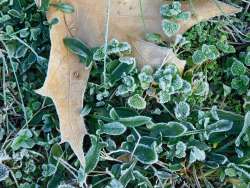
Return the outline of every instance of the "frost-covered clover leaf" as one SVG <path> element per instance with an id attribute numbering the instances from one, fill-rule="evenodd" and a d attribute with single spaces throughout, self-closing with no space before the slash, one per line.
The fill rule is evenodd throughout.
<path id="1" fill-rule="evenodd" d="M 134 92 L 136 88 L 136 86 L 134 78 L 131 76 L 125 76 L 127 75 L 123 76 L 122 81 L 124 83 L 119 86 L 118 87 L 117 91 L 116 92 L 116 96 L 123 96 L 129 94 L 130 92 Z"/>
<path id="2" fill-rule="evenodd" d="M 174 111 L 175 111 L 175 115 L 178 120 L 185 120 L 190 114 L 190 107 L 188 103 L 184 101 L 181 102 L 177 104 Z"/>
<path id="3" fill-rule="evenodd" d="M 144 98 L 143 98 L 138 94 L 137 94 L 133 96 L 128 99 L 128 102 L 129 106 L 133 108 L 138 110 L 142 110 L 146 108 L 146 102 Z"/>
<path id="4" fill-rule="evenodd" d="M 22 129 L 24 130 L 20 130 L 17 134 L 17 135 L 14 139 L 11 145 L 11 147 L 14 151 L 18 150 L 22 148 L 32 148 L 35 144 L 33 139 L 32 138 L 33 134 L 32 133 L 29 129 Z"/>
<path id="5" fill-rule="evenodd" d="M 216 45 L 218 49 L 225 53 L 229 54 L 230 53 L 235 53 L 236 51 L 234 47 L 234 46 L 231 45 L 226 42 L 228 41 L 218 41 Z"/>
<path id="6" fill-rule="evenodd" d="M 170 4 L 165 4 L 161 6 L 160 10 L 160 14 L 164 17 L 171 17 L 176 16 L 182 12 L 181 7 L 181 3 L 177 1 L 175 1 Z"/>
<path id="7" fill-rule="evenodd" d="M 240 93 L 242 93 L 246 92 L 249 86 L 249 77 L 246 75 L 241 75 L 241 76 L 234 78 L 231 83 L 231 87 L 236 90 Z"/>
<path id="8" fill-rule="evenodd" d="M 157 162 L 158 160 L 158 155 L 156 151 L 156 143 L 153 143 L 152 146 L 150 146 L 142 144 L 138 144 L 137 148 L 136 149 L 134 154 L 136 159 L 142 163 L 145 164 L 153 164 Z"/>
<path id="9" fill-rule="evenodd" d="M 162 44 L 163 42 L 163 40 L 160 34 L 154 33 L 147 33 L 145 36 L 146 41 L 157 44 Z"/>
<path id="10" fill-rule="evenodd" d="M 182 76 L 176 75 L 174 79 L 173 77 L 172 84 L 172 86 L 175 91 L 180 90 L 183 86 L 183 79 L 180 77 Z"/>
<path id="11" fill-rule="evenodd" d="M 190 153 L 189 161 L 189 165 L 190 165 L 195 162 L 198 161 L 204 161 L 206 159 L 206 155 L 204 151 L 195 146 L 193 146 Z"/>
<path id="12" fill-rule="evenodd" d="M 171 37 L 175 35 L 179 31 L 181 26 L 179 24 L 169 20 L 165 19 L 162 21 L 162 26 L 163 30 L 166 35 L 166 36 Z"/>
<path id="13" fill-rule="evenodd" d="M 181 141 L 180 141 L 176 144 L 176 148 L 175 155 L 177 158 L 183 158 L 187 155 L 186 154 L 187 147 L 185 143 Z"/>
<path id="14" fill-rule="evenodd" d="M 164 91 L 169 90 L 170 86 L 171 88 L 173 76 L 171 75 L 166 75 L 162 77 L 159 79 L 159 88 L 163 90 Z"/>
<path id="15" fill-rule="evenodd" d="M 5 180 L 5 179 L 9 177 L 9 168 L 5 165 L 1 163 L 0 164 L 0 182 Z"/>
<path id="16" fill-rule="evenodd" d="M 131 52 L 131 48 L 132 49 L 130 44 L 126 42 L 120 42 L 116 39 L 112 39 L 109 43 L 108 45 L 107 54 L 110 55 L 116 54 L 129 53 Z M 98 48 L 95 52 L 93 56 L 93 60 L 98 61 L 103 61 L 105 56 L 104 49 L 104 47 L 100 47 L 102 48 Z"/>
<path id="17" fill-rule="evenodd" d="M 202 51 L 209 60 L 216 60 L 220 55 L 220 54 L 217 48 L 215 48 L 217 47 L 213 45 L 209 45 L 203 44 L 202 49 Z"/>
<path id="18" fill-rule="evenodd" d="M 138 79 L 139 78 L 142 89 L 146 90 L 147 89 L 151 86 L 150 85 L 153 81 L 153 76 L 149 74 L 145 73 L 147 72 L 142 72 L 138 75 Z"/>
<path id="19" fill-rule="evenodd" d="M 184 11 L 182 12 L 176 16 L 176 19 L 179 20 L 188 21 L 191 17 L 191 12 L 187 11 Z"/>
<path id="20" fill-rule="evenodd" d="M 193 62 L 195 63 L 193 64 L 201 64 L 207 60 L 207 59 L 206 55 L 201 51 L 203 50 L 199 50 L 195 51 L 192 57 Z"/>
<path id="21" fill-rule="evenodd" d="M 245 64 L 246 66 L 250 66 L 250 51 L 249 51 L 246 56 L 245 59 Z"/>
<path id="22" fill-rule="evenodd" d="M 112 179 L 109 184 L 110 185 L 105 186 L 105 188 L 124 188 L 124 187 L 121 182 L 116 179 Z"/>
<path id="23" fill-rule="evenodd" d="M 193 94 L 197 96 L 206 96 L 208 94 L 209 90 L 209 86 L 208 82 L 207 82 L 203 80 L 195 80 L 193 83 Z"/>
<path id="24" fill-rule="evenodd" d="M 43 164 L 42 167 L 42 171 L 43 169 L 42 173 L 43 177 L 48 177 L 54 175 L 57 169 L 57 167 L 55 165 L 51 164 Z"/>
<path id="25" fill-rule="evenodd" d="M 168 103 L 171 99 L 171 96 L 169 91 L 161 91 L 158 93 L 159 99 L 159 103 L 162 104 Z"/>
<path id="26" fill-rule="evenodd" d="M 234 76 L 237 76 L 244 75 L 246 71 L 246 68 L 244 64 L 240 61 L 235 58 L 234 57 L 234 61 L 231 67 L 231 71 Z"/>

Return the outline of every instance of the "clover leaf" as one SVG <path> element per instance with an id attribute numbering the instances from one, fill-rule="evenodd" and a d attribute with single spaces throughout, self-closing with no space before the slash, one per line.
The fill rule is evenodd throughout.
<path id="1" fill-rule="evenodd" d="M 137 94 L 133 96 L 128 99 L 128 105 L 133 108 L 138 110 L 142 110 L 145 109 L 147 104 L 144 98 L 143 98 L 138 94 Z"/>
<path id="2" fill-rule="evenodd" d="M 179 24 L 169 20 L 165 19 L 162 21 L 162 27 L 165 34 L 169 37 L 171 37 L 175 35 L 180 30 L 180 26 Z"/>
<path id="3" fill-rule="evenodd" d="M 240 61 L 236 59 L 234 59 L 234 61 L 231 67 L 231 71 L 234 76 L 237 76 L 244 75 L 246 71 L 246 68 L 244 64 Z"/>
<path id="4" fill-rule="evenodd" d="M 207 60 L 207 58 L 205 54 L 204 54 L 202 50 L 199 50 L 195 51 L 192 57 L 192 59 L 195 65 L 196 64 L 201 64 Z"/>
<path id="5" fill-rule="evenodd" d="M 188 103 L 184 101 L 183 101 L 179 103 L 178 103 L 175 108 L 175 115 L 178 120 L 185 120 L 190 114 L 190 107 Z"/>

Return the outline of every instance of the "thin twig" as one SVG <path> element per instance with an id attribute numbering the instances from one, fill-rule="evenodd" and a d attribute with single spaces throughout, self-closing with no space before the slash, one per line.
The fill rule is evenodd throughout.
<path id="1" fill-rule="evenodd" d="M 111 0 L 108 0 L 106 11 L 106 17 L 105 32 L 105 38 L 104 53 L 105 57 L 104 55 L 104 72 L 103 70 L 104 82 L 105 88 L 106 90 L 107 79 L 106 70 L 107 62 L 108 54 L 107 56 L 108 45 L 109 29 L 110 12 L 111 6 Z"/>

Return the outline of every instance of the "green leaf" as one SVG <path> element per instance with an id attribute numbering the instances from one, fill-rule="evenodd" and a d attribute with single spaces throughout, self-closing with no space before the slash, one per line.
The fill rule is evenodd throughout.
<path id="1" fill-rule="evenodd" d="M 32 148 L 35 144 L 32 138 L 33 134 L 32 133 L 29 129 L 22 129 L 24 130 L 20 130 L 17 134 L 17 135 L 14 139 L 11 145 L 11 147 L 14 151 L 18 150 L 22 148 Z"/>
<path id="2" fill-rule="evenodd" d="M 113 123 L 109 123 L 101 125 L 100 130 L 97 132 L 100 134 L 117 135 L 121 135 L 126 131 L 126 127 L 122 124 L 119 122 L 111 122 Z"/>
<path id="3" fill-rule="evenodd" d="M 250 52 L 248 52 L 245 58 L 245 62 L 244 62 L 246 66 L 250 66 Z"/>
<path id="4" fill-rule="evenodd" d="M 179 24 L 166 19 L 165 18 L 162 22 L 162 27 L 164 32 L 168 37 L 172 37 L 173 35 L 178 34 L 176 33 L 180 30 L 180 26 Z"/>
<path id="5" fill-rule="evenodd" d="M 85 117 L 91 112 L 92 108 L 90 105 L 85 105 L 83 109 L 82 108 L 80 115 L 82 116 L 80 117 Z"/>
<path id="6" fill-rule="evenodd" d="M 217 48 L 215 48 L 217 47 L 213 45 L 209 45 L 203 44 L 202 49 L 202 51 L 206 57 L 210 60 L 216 60 L 220 55 L 220 54 Z"/>
<path id="7" fill-rule="evenodd" d="M 187 147 L 186 144 L 181 141 L 180 141 L 176 144 L 176 148 L 175 155 L 177 158 L 184 158 L 186 155 L 186 151 Z"/>
<path id="8" fill-rule="evenodd" d="M 50 4 L 55 7 L 59 10 L 65 13 L 69 13 L 69 14 L 74 12 L 75 11 L 73 6 L 67 3 L 64 3 L 60 2 L 55 4 Z"/>
<path id="9" fill-rule="evenodd" d="M 208 94 L 209 90 L 209 86 L 208 82 L 201 80 L 195 80 L 193 84 L 193 94 L 197 96 L 206 96 Z"/>
<path id="10" fill-rule="evenodd" d="M 237 92 L 241 94 L 247 91 L 249 82 L 249 77 L 246 75 L 241 75 L 241 76 L 234 78 L 231 83 L 231 87 L 236 90 L 237 90 Z"/>
<path id="11" fill-rule="evenodd" d="M 159 88 L 163 90 L 164 91 L 169 91 L 172 83 L 173 77 L 173 76 L 169 74 L 167 75 L 166 75 L 160 78 L 159 81 Z"/>
<path id="12" fill-rule="evenodd" d="M 244 121 L 244 125 L 240 133 L 235 141 L 236 146 L 239 147 L 240 145 L 242 136 L 247 133 L 248 130 L 249 132 L 250 126 L 250 111 L 246 113 Z M 248 138 L 249 139 L 250 141 L 250 138 Z"/>
<path id="13" fill-rule="evenodd" d="M 119 120 L 119 116 L 115 109 L 116 108 L 112 108 L 109 113 L 109 114 L 113 121 L 114 120 Z"/>
<path id="14" fill-rule="evenodd" d="M 161 91 L 158 93 L 159 99 L 159 103 L 162 104 L 168 103 L 171 99 L 171 96 L 169 91 Z"/>
<path id="15" fill-rule="evenodd" d="M 8 178 L 9 176 L 9 168 L 5 165 L 1 163 L 0 164 L 0 182 L 1 182 Z"/>
<path id="16" fill-rule="evenodd" d="M 234 168 L 226 168 L 225 170 L 225 174 L 230 177 L 236 177 L 237 175 L 237 174 Z"/>
<path id="17" fill-rule="evenodd" d="M 183 120 L 187 118 L 190 114 L 190 107 L 188 103 L 184 101 L 183 101 L 179 103 L 178 103 L 175 108 L 175 115 L 178 120 Z"/>
<path id="18" fill-rule="evenodd" d="M 195 51 L 192 57 L 192 59 L 194 63 L 194 64 L 198 64 L 199 65 L 206 61 L 207 59 L 206 55 L 201 51 L 203 50 L 198 50 L 196 51 Z"/>
<path id="19" fill-rule="evenodd" d="M 127 127 L 133 127 L 133 128 L 148 124 L 149 123 L 151 122 L 151 118 L 150 117 L 142 116 L 132 116 L 134 117 L 120 118 L 119 121 L 120 122 Z"/>
<path id="20" fill-rule="evenodd" d="M 126 52 L 130 52 L 131 50 L 132 49 L 130 44 L 126 42 L 119 42 L 118 40 L 114 39 L 113 38 L 108 46 L 108 55 L 115 54 L 123 53 Z"/>
<path id="21" fill-rule="evenodd" d="M 164 17 L 171 17 L 176 16 L 181 13 L 181 3 L 177 1 L 175 1 L 169 4 L 165 4 L 161 6 L 160 10 L 160 14 Z"/>
<path id="22" fill-rule="evenodd" d="M 170 122 L 168 123 L 158 123 L 154 125 L 156 126 L 153 126 L 152 131 L 155 133 L 160 134 L 164 137 L 174 138 L 182 136 L 187 130 L 187 129 L 183 124 L 176 122 Z"/>
<path id="23" fill-rule="evenodd" d="M 85 172 L 87 174 L 94 170 L 96 167 L 99 161 L 100 155 L 100 153 L 102 149 L 105 145 L 103 143 L 99 142 L 98 138 L 96 136 L 92 135 L 90 135 L 91 141 L 91 147 L 87 153 L 85 157 L 86 161 Z"/>
<path id="24" fill-rule="evenodd" d="M 59 144 L 55 144 L 51 147 L 49 159 L 49 163 L 54 164 L 52 165 L 57 165 L 58 161 L 57 162 L 57 158 L 59 158 L 63 157 L 63 151 L 60 145 Z"/>
<path id="25" fill-rule="evenodd" d="M 244 169 L 240 167 L 240 166 L 233 163 L 229 163 L 227 166 L 227 167 L 232 168 L 233 168 L 237 171 L 243 174 L 249 179 L 250 179 L 250 173 L 248 172 Z"/>
<path id="26" fill-rule="evenodd" d="M 212 124 L 208 124 L 205 128 L 206 130 L 206 134 L 208 140 L 209 138 L 209 136 L 214 133 L 226 132 L 232 129 L 233 125 L 233 122 L 232 122 L 228 120 L 221 120 L 217 121 L 218 122 Z"/>
<path id="27" fill-rule="evenodd" d="M 158 160 L 158 156 L 156 150 L 156 143 L 153 143 L 151 147 L 148 146 L 143 144 L 138 144 L 134 153 L 135 158 L 139 161 L 144 164 L 153 164 L 157 162 Z"/>
<path id="28" fill-rule="evenodd" d="M 174 79 L 173 77 L 172 84 L 172 86 L 175 91 L 182 89 L 183 85 L 183 79 L 178 75 L 176 75 Z"/>
<path id="29" fill-rule="evenodd" d="M 227 86 L 228 85 L 223 84 L 224 96 L 225 97 L 226 97 L 230 94 L 232 90 L 231 87 Z"/>
<path id="30" fill-rule="evenodd" d="M 234 47 L 234 46 L 228 44 L 227 41 L 220 41 L 216 44 L 218 49 L 225 53 L 229 53 L 227 54 L 231 53 L 235 53 L 236 51 Z"/>
<path id="31" fill-rule="evenodd" d="M 176 19 L 179 20 L 188 21 L 191 17 L 191 12 L 187 11 L 184 11 L 182 12 L 176 16 Z"/>
<path id="32" fill-rule="evenodd" d="M 51 164 L 43 164 L 42 167 L 42 173 L 43 177 L 48 177 L 54 175 L 56 173 L 57 167 L 55 165 Z"/>
<path id="33" fill-rule="evenodd" d="M 153 188 L 152 184 L 151 184 L 150 180 L 137 170 L 136 170 L 133 172 L 135 177 L 139 184 L 137 185 L 141 186 L 145 186 L 145 188 Z"/>
<path id="34" fill-rule="evenodd" d="M 200 148 L 198 148 L 194 146 L 194 148 L 193 146 L 190 153 L 189 164 L 190 165 L 195 162 L 198 161 L 204 161 L 206 157 L 206 155 L 204 151 L 199 149 Z"/>
<path id="35" fill-rule="evenodd" d="M 105 188 L 124 188 L 124 187 L 121 182 L 116 179 L 112 179 L 109 184 L 110 185 L 105 186 Z"/>
<path id="36" fill-rule="evenodd" d="M 133 108 L 138 110 L 142 110 L 146 108 L 146 103 L 145 99 L 140 96 L 140 95 L 137 94 L 133 96 L 128 99 L 128 105 Z"/>
<path id="37" fill-rule="evenodd" d="M 147 33 L 145 37 L 146 41 L 157 44 L 159 44 L 163 43 L 161 35 L 156 33 Z"/>
<path id="38" fill-rule="evenodd" d="M 228 158 L 224 155 L 215 153 L 211 153 L 208 157 L 210 161 L 211 160 L 219 164 L 224 165 L 228 162 Z"/>
<path id="39" fill-rule="evenodd" d="M 236 59 L 234 59 L 234 61 L 231 67 L 231 71 L 234 76 L 240 76 L 245 74 L 246 70 L 246 68 L 244 64 L 240 61 Z"/>
<path id="40" fill-rule="evenodd" d="M 48 11 L 50 3 L 51 0 L 40 0 L 39 2 L 42 4 L 38 5 L 39 9 L 39 10 L 44 12 Z"/>
<path id="41" fill-rule="evenodd" d="M 111 84 L 113 84 L 118 81 L 121 80 L 123 75 L 125 74 L 127 75 L 135 69 L 136 63 L 135 59 L 130 57 L 125 57 L 127 58 L 123 57 L 125 58 L 121 58 L 120 57 L 119 62 L 116 63 L 116 66 L 115 66 L 110 74 L 110 78 Z"/>
<path id="42" fill-rule="evenodd" d="M 151 83 L 153 82 L 153 76 L 148 74 L 145 72 L 141 72 L 138 76 L 138 77 L 140 81 L 141 87 L 145 90 L 149 88 Z"/>
<path id="43" fill-rule="evenodd" d="M 65 37 L 63 41 L 66 47 L 73 53 L 79 56 L 81 58 L 79 59 L 85 60 L 85 61 L 90 59 L 92 55 L 90 50 L 89 49 L 86 44 L 85 44 L 80 40 L 76 38 L 69 37 Z"/>
<path id="44" fill-rule="evenodd" d="M 135 179 L 134 174 L 133 175 L 134 168 L 136 164 L 136 162 L 133 162 L 133 163 L 129 165 L 129 166 L 125 164 L 122 168 L 123 168 L 121 172 L 121 176 L 120 176 L 119 180 L 125 188 L 126 186 L 127 188 L 128 183 L 133 180 Z"/>
<path id="45" fill-rule="evenodd" d="M 222 110 L 217 110 L 217 112 L 220 120 L 221 119 L 226 119 L 233 122 L 233 127 L 231 131 L 229 132 L 228 133 L 232 135 L 235 135 L 240 133 L 242 129 L 244 122 L 244 116 L 242 116 L 236 113 L 228 111 Z"/>

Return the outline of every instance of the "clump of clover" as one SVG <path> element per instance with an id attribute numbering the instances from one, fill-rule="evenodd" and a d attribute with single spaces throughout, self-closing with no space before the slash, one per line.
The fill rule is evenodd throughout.
<path id="1" fill-rule="evenodd" d="M 173 1 L 173 2 L 169 4 L 165 4 L 161 6 L 160 11 L 161 16 L 164 18 L 162 22 L 162 27 L 164 32 L 168 37 L 172 37 L 172 36 L 177 34 L 181 27 L 178 21 L 187 21 L 189 20 L 191 16 L 191 12 L 187 11 L 183 11 L 181 7 L 181 3 L 178 1 Z"/>
<path id="2" fill-rule="evenodd" d="M 108 45 L 107 52 L 107 66 L 105 67 L 103 66 L 103 62 L 105 57 L 104 48 L 105 47 L 97 48 L 93 55 L 93 59 L 96 63 L 94 65 L 92 70 L 91 77 L 99 76 L 102 78 L 100 79 L 97 77 L 96 82 L 89 82 L 90 88 L 89 92 L 91 96 L 95 93 L 98 106 L 102 106 L 106 103 L 103 102 L 109 97 L 118 96 L 125 96 L 132 92 L 134 92 L 135 88 L 135 81 L 133 76 L 136 70 L 136 63 L 135 58 L 129 56 L 131 52 L 131 46 L 126 42 L 120 42 L 116 39 L 112 39 Z M 102 81 L 106 80 L 106 83 L 102 82 L 97 82 L 101 80 Z M 106 70 L 104 72 L 104 67 Z M 117 88 L 114 90 L 115 86 Z M 101 73 L 105 72 L 105 74 Z"/>
<path id="3" fill-rule="evenodd" d="M 233 78 L 231 82 L 231 87 L 235 90 L 240 94 L 246 93 L 249 88 L 249 84 L 250 80 L 249 75 L 249 71 L 248 66 L 250 66 L 250 52 L 246 53 L 242 53 L 242 60 L 239 60 L 235 58 L 232 59 L 231 72 L 231 74 Z"/>
<path id="4" fill-rule="evenodd" d="M 247 168 L 236 160 L 229 161 L 228 156 L 244 156 L 246 152 L 242 148 L 249 143 L 249 138 L 246 137 L 250 120 L 250 112 L 244 117 L 226 111 L 220 110 L 215 107 L 203 109 L 204 103 L 209 93 L 209 86 L 206 73 L 202 72 L 194 73 L 189 82 L 183 78 L 175 65 L 170 62 L 161 66 L 155 70 L 146 64 L 139 72 L 136 66 L 136 60 L 131 56 L 131 46 L 127 43 L 113 39 L 108 45 L 106 57 L 104 47 L 88 51 L 94 55 L 91 61 L 92 68 L 85 98 L 85 106 L 82 113 L 89 127 L 91 146 L 86 155 L 86 166 L 82 173 L 86 178 L 97 167 L 117 178 L 105 183 L 134 187 L 143 180 L 147 186 L 152 187 L 148 177 L 159 178 L 161 173 L 176 178 L 175 183 L 184 181 L 188 176 L 179 172 L 187 169 L 190 171 L 198 167 L 202 170 L 213 169 L 214 173 L 218 173 L 222 178 L 248 176 Z M 212 45 L 203 45 L 202 50 L 207 60 L 215 60 L 218 56 L 217 48 Z M 230 151 L 224 153 L 224 147 L 230 142 Z M 240 124 L 240 129 L 235 124 L 235 118 Z M 245 69 L 240 68 L 241 73 L 247 74 Z M 157 169 L 158 164 L 162 164 L 162 169 Z M 139 166 L 148 169 L 143 172 Z M 84 53 L 79 53 L 84 58 Z M 105 168 L 101 165 L 105 163 Z M 246 62 L 250 61 L 246 58 Z"/>
<path id="5" fill-rule="evenodd" d="M 200 65 L 207 61 L 214 61 L 220 57 L 225 54 L 235 53 L 235 48 L 231 45 L 228 43 L 227 38 L 226 36 L 222 36 L 220 40 L 214 45 L 213 43 L 212 45 L 204 44 L 203 43 L 202 48 L 195 51 L 192 56 L 193 63 L 197 65 Z"/>
<path id="6" fill-rule="evenodd" d="M 140 81 L 141 87 L 142 89 L 146 90 L 149 96 L 152 96 L 156 98 L 158 103 L 163 104 L 170 102 L 172 100 L 177 99 L 177 101 L 184 100 L 188 99 L 187 98 L 191 93 L 191 84 L 186 81 L 182 79 L 178 71 L 178 69 L 175 65 L 171 64 L 170 64 L 153 72 L 152 68 L 148 66 L 145 66 L 142 70 L 138 77 Z"/>
<path id="7" fill-rule="evenodd" d="M 177 1 L 173 1 L 172 3 L 165 4 L 161 6 L 160 11 L 161 16 L 163 17 L 162 24 L 162 28 L 167 37 L 171 37 L 177 34 L 181 27 L 182 26 L 178 23 L 181 21 L 188 21 L 191 17 L 191 12 L 187 11 L 183 11 L 181 7 L 181 2 Z M 157 33 L 147 33 L 145 37 L 146 40 L 153 43 L 160 45 L 164 45 L 164 43 L 163 39 L 161 35 Z"/>

